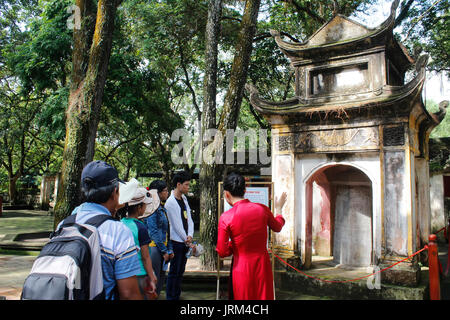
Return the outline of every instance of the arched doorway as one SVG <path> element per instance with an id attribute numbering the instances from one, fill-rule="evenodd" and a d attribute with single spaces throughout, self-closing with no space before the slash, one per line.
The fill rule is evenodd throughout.
<path id="1" fill-rule="evenodd" d="M 306 258 L 310 264 L 314 256 L 328 257 L 337 265 L 356 267 L 364 267 L 372 265 L 373 243 L 373 205 L 372 182 L 364 172 L 352 166 L 338 164 L 319 169 L 308 180 L 306 186 Z"/>

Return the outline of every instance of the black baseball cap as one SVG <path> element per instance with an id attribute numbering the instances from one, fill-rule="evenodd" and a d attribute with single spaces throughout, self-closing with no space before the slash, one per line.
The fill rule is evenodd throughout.
<path id="1" fill-rule="evenodd" d="M 98 161 L 93 161 L 86 165 L 82 172 L 81 179 L 82 187 L 86 189 L 98 188 L 111 185 L 116 182 L 125 183 L 118 177 L 118 173 L 117 169 L 103 161 L 97 160 Z"/>

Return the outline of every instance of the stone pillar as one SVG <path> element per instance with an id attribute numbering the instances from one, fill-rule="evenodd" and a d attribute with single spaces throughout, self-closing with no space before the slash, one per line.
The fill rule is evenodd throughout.
<path id="1" fill-rule="evenodd" d="M 417 188 L 416 192 L 417 198 L 417 225 L 418 233 L 416 236 L 417 240 L 417 246 L 419 249 L 428 243 L 428 238 L 430 234 L 431 230 L 431 222 L 432 212 L 430 215 L 430 185 L 432 185 L 429 176 L 429 169 L 428 160 L 424 158 L 415 157 L 416 165 L 416 182 Z M 442 214 L 442 226 L 446 225 L 445 224 L 445 220 Z"/>
<path id="2" fill-rule="evenodd" d="M 295 239 L 295 223 L 296 219 L 295 212 L 296 200 L 298 193 L 295 181 L 294 166 L 294 155 L 288 146 L 284 145 L 280 146 L 279 137 L 285 135 L 277 130 L 272 130 L 272 180 L 274 184 L 275 199 L 279 197 L 283 192 L 287 192 L 287 199 L 281 213 L 285 220 L 285 225 L 280 233 L 273 233 L 274 237 L 274 247 L 278 255 L 295 267 L 301 267 L 301 261 Z M 280 214 L 276 208 L 274 214 Z M 280 267 L 279 263 L 277 266 Z"/>
<path id="3" fill-rule="evenodd" d="M 49 201 L 47 189 L 47 176 L 43 174 L 42 178 L 40 192 L 40 205 L 41 209 L 46 210 L 48 209 Z"/>
<path id="4" fill-rule="evenodd" d="M 412 254 L 415 248 L 413 241 L 413 213 L 412 184 L 415 182 L 411 175 L 411 163 L 409 150 L 390 148 L 385 148 L 383 169 L 384 173 L 384 218 L 383 220 L 384 236 L 382 248 L 382 254 L 383 258 L 380 267 L 382 269 Z M 384 271 L 381 275 L 382 282 L 414 286 L 418 285 L 420 273 L 420 268 L 417 263 L 417 259 L 415 258 L 411 261 L 403 262 L 390 269 Z"/>

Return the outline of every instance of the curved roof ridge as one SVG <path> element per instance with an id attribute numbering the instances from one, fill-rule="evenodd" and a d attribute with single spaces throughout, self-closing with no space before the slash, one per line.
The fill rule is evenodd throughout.
<path id="1" fill-rule="evenodd" d="M 321 46 L 331 46 L 337 43 L 348 43 L 363 38 L 365 38 L 393 29 L 395 22 L 396 10 L 398 7 L 400 0 L 394 0 L 391 6 L 391 12 L 388 18 L 377 27 L 373 28 L 370 28 L 350 18 L 340 14 L 335 15 L 311 35 L 306 41 L 297 43 L 283 40 L 279 31 L 275 30 L 270 30 L 271 35 L 274 37 L 277 44 L 282 50 L 291 51 L 301 51 L 312 47 Z M 328 26 L 331 30 L 333 27 L 333 22 L 337 22 L 340 20 L 352 24 L 358 28 L 359 28 L 358 36 L 339 39 L 330 39 L 334 42 L 328 42 L 314 44 L 314 39 L 318 37 Z M 352 29 L 352 33 L 356 32 Z"/>

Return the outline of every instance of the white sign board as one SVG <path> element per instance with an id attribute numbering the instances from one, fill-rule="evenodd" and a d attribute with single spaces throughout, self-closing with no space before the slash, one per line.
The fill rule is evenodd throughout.
<path id="1" fill-rule="evenodd" d="M 254 203 L 260 203 L 265 205 L 269 207 L 269 188 L 267 187 L 247 187 L 246 190 L 246 194 L 245 192 L 244 198 L 249 200 Z M 224 198 L 224 212 L 230 209 L 231 209 L 231 207 Z"/>

